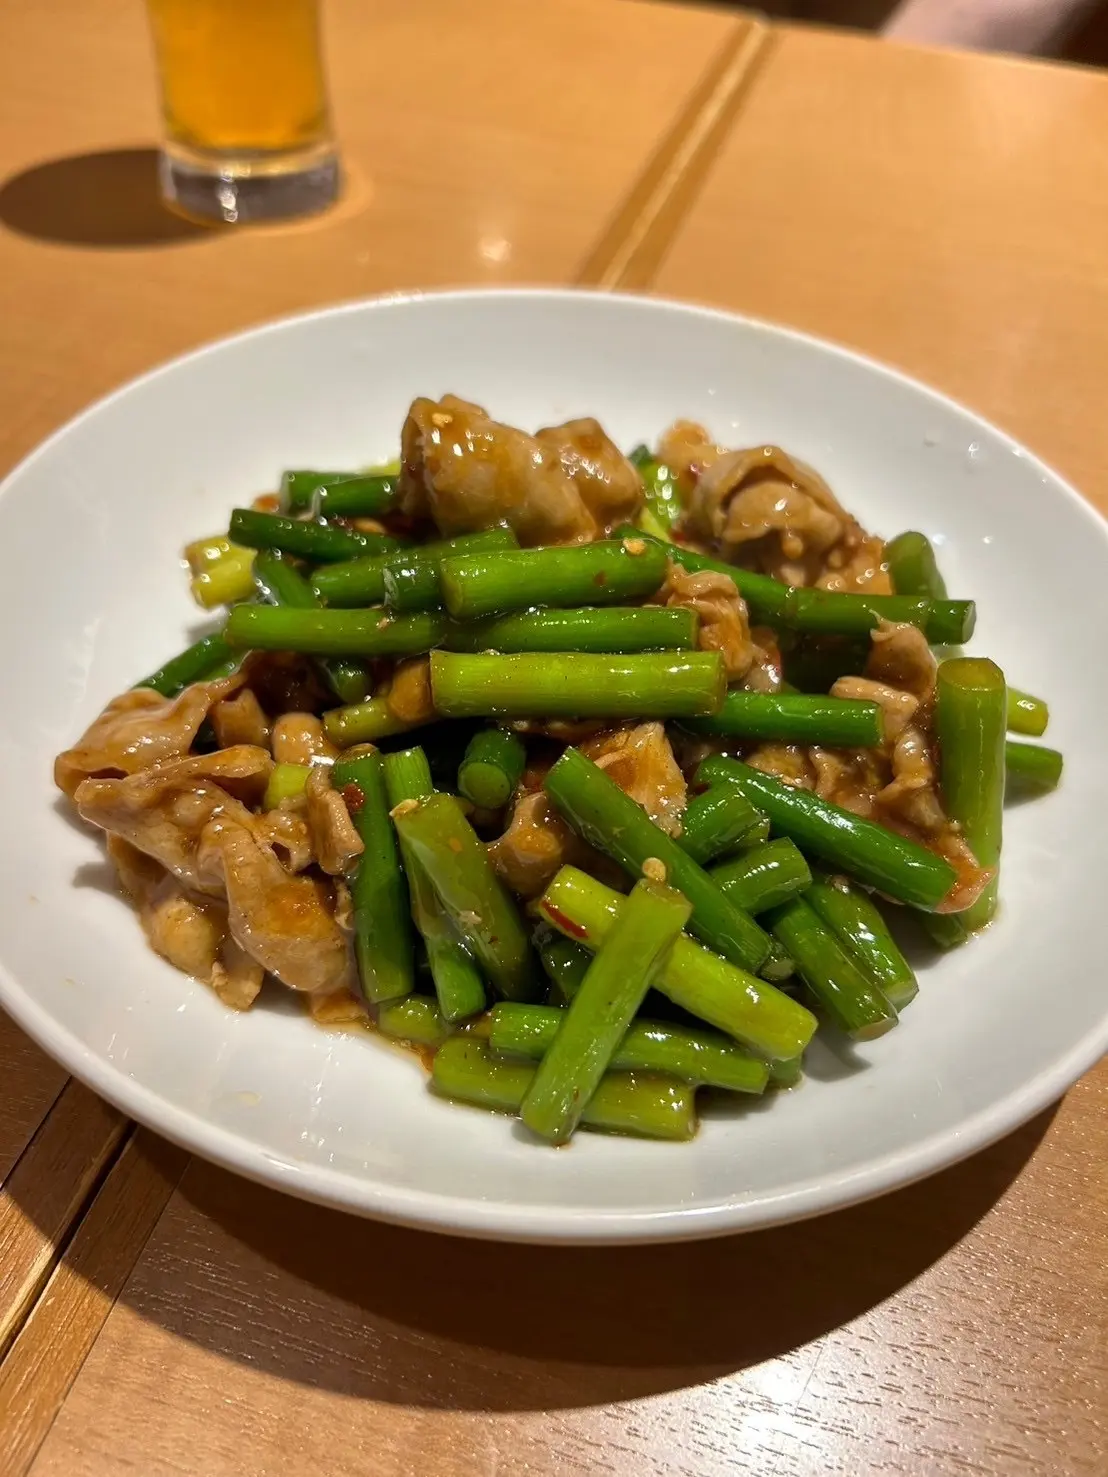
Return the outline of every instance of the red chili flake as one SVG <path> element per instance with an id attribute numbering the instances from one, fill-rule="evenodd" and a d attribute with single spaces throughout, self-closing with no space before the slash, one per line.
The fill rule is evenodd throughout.
<path id="1" fill-rule="evenodd" d="M 448 845 L 451 851 L 459 855 L 463 850 L 463 844 L 459 837 L 451 837 L 448 841 Z"/>
<path id="2" fill-rule="evenodd" d="M 542 905 L 543 910 L 557 927 L 579 939 L 584 940 L 588 939 L 588 930 L 580 925 L 570 918 L 561 910 L 546 900 Z"/>
<path id="3" fill-rule="evenodd" d="M 341 793 L 348 810 L 352 815 L 358 813 L 365 804 L 366 797 L 360 786 L 355 782 L 351 781 L 343 787 Z"/>
<path id="4" fill-rule="evenodd" d="M 255 498 L 253 502 L 253 506 L 256 510 L 268 512 L 277 512 L 280 507 L 280 499 L 278 495 L 270 493 L 260 495 Z"/>
<path id="5" fill-rule="evenodd" d="M 601 570 L 593 578 L 593 583 L 599 586 L 604 586 L 607 582 L 607 575 L 605 571 Z"/>

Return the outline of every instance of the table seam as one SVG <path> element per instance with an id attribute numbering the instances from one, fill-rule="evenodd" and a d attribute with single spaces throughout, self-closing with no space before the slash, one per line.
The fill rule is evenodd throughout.
<path id="1" fill-rule="evenodd" d="M 736 20 L 731 40 L 713 57 L 678 118 L 648 160 L 573 280 L 578 285 L 610 290 L 645 287 L 655 275 L 733 127 L 752 84 L 772 50 L 776 29 L 766 20 L 751 13 Z"/>

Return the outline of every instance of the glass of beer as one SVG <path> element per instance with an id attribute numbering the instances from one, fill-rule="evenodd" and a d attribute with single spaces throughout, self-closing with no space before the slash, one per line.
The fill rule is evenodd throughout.
<path id="1" fill-rule="evenodd" d="M 161 154 L 161 186 L 166 203 L 185 216 L 204 221 L 235 223 L 299 216 L 321 210 L 334 201 L 339 189 L 339 168 L 331 131 L 321 49 L 319 0 L 148 0 L 160 81 L 166 135 Z"/>

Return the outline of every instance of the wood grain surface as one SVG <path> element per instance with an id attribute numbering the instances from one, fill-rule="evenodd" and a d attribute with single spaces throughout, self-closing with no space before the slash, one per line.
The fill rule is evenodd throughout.
<path id="1" fill-rule="evenodd" d="M 1108 419 L 1099 413 L 1098 398 L 1108 339 L 1108 193 L 1090 187 L 1108 171 L 1108 76 L 1091 70 L 903 47 L 841 32 L 782 28 L 746 95 L 741 117 L 654 282 L 659 291 L 699 299 L 807 329 L 891 362 L 958 398 L 1017 436 L 1108 511 Z"/>
<path id="2" fill-rule="evenodd" d="M 152 63 L 141 0 L 8 1 L 0 15 L 0 324 L 0 391 L 6 411 L 0 429 L 0 467 L 5 467 L 95 396 L 170 355 L 266 318 L 379 291 L 469 283 L 572 280 L 673 125 L 746 24 L 723 12 L 645 5 L 631 14 L 616 0 L 555 0 L 536 6 L 516 0 L 327 0 L 325 29 L 337 128 L 349 183 L 343 203 L 315 221 L 248 231 L 217 232 L 178 221 L 161 210 L 155 194 L 154 153 L 159 126 Z"/>
<path id="3" fill-rule="evenodd" d="M 772 36 L 768 23 L 753 17 L 737 28 L 733 40 L 719 49 L 717 61 L 671 131 L 668 146 L 660 147 L 576 275 L 578 284 L 624 290 L 649 285 L 658 261 L 680 226 L 684 213 L 697 195 L 766 52 Z"/>
<path id="4" fill-rule="evenodd" d="M 123 1151 L 67 1245 L 58 1248 L 61 1255 L 0 1366 L 1 1467 L 5 1475 L 26 1470 L 132 1268 L 182 1172 L 188 1156 L 146 1132 L 127 1130 Z"/>
<path id="5" fill-rule="evenodd" d="M 0 1358 L 45 1285 L 70 1228 L 83 1209 L 127 1130 L 126 1119 L 79 1083 L 69 1081 L 5 1183 L 0 1202 Z"/>
<path id="6" fill-rule="evenodd" d="M 193 1161 L 30 1470 L 34 1477 L 93 1477 L 136 1468 L 149 1477 L 201 1472 L 207 1477 L 289 1477 L 313 1469 L 335 1477 L 496 1474 L 787 1474 L 1096 1473 L 1103 1470 L 1104 1310 L 1071 1275 L 1078 1257 L 1089 1257 L 1103 1283 L 1108 1203 L 1100 1166 L 1088 1160 L 1068 1129 L 1069 1114 L 1108 1112 L 1108 1093 L 1087 1082 L 1055 1116 L 1047 1113 L 981 1156 L 883 1200 L 796 1227 L 690 1246 L 601 1250 L 493 1246 L 396 1230 L 302 1205 Z M 1042 1208 L 1080 1198 L 1087 1212 L 1076 1226 L 1052 1221 Z"/>
<path id="7" fill-rule="evenodd" d="M 65 1072 L 45 1056 L 8 1017 L 0 1013 L 0 1070 L 4 1088 L 0 1096 L 0 1186 L 33 1134 L 67 1081 Z"/>
<path id="8" fill-rule="evenodd" d="M 6 1477 L 109 1477 L 125 1472 L 246 1477 L 573 1474 L 944 1477 L 1083 1477 L 1108 1471 L 1108 1075 L 1102 1066 L 1054 1109 L 967 1163 L 875 1203 L 784 1230 L 685 1247 L 593 1251 L 489 1246 L 380 1227 L 297 1203 L 192 1161 L 125 1283 L 97 1231 L 76 1250 L 99 1207 L 132 1203 L 117 1187 L 138 1161 L 120 1159 L 48 1286 L 60 1303 L 40 1302 L 12 1349 L 19 1376 L 0 1373 L 0 1469 Z M 1082 291 L 1095 314 L 1102 264 L 1070 215 L 1046 212 L 1019 223 L 994 184 L 998 168 L 1021 178 L 1025 202 L 1069 201 L 1083 147 L 1092 170 L 1103 141 L 1068 135 L 1071 158 L 1057 161 L 1028 142 L 1021 102 L 1041 85 L 1055 100 L 1052 116 L 1108 109 L 1108 79 L 1092 93 L 1083 75 L 945 58 L 789 30 L 758 61 L 725 147 L 656 279 L 659 287 L 826 331 L 930 377 L 1007 424 L 1075 476 L 1093 472 L 1101 425 L 1091 378 L 1103 357 L 1099 323 L 1076 318 Z M 525 274 L 572 278 L 589 256 L 585 231 L 553 265 L 536 248 Z M 644 154 L 593 220 L 592 244 L 652 168 Z M 674 14 L 639 5 L 635 24 L 615 24 L 608 47 L 624 54 L 642 14 Z M 558 214 L 517 180 L 534 228 Z M 143 1203 L 155 1209 L 173 1176 L 153 1171 Z M 1105 208 L 1098 194 L 1080 207 L 1095 235 Z M 648 237 L 646 254 L 627 258 L 652 268 L 666 243 Z M 476 276 L 473 252 L 437 270 Z M 987 310 L 970 329 L 977 280 Z M 941 330 L 920 283 L 945 306 Z M 397 227 L 392 269 L 408 271 Z M 978 126 L 982 95 L 992 98 L 990 126 Z M 152 353 L 155 328 L 130 326 Z M 74 1338 L 58 1312 L 73 1302 Z M 990 213 L 1006 210 L 1007 244 Z M 719 32 L 715 57 L 736 38 Z M 51 1363 L 43 1338 L 64 1351 Z"/>

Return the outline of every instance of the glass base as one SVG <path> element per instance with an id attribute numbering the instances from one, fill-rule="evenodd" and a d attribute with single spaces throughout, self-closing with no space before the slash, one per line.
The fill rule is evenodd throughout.
<path id="1" fill-rule="evenodd" d="M 295 218 L 320 212 L 336 201 L 341 183 L 337 156 L 329 143 L 289 154 L 253 156 L 209 154 L 168 143 L 160 154 L 159 174 L 162 196 L 169 207 L 187 218 L 207 223 L 239 224 Z"/>

